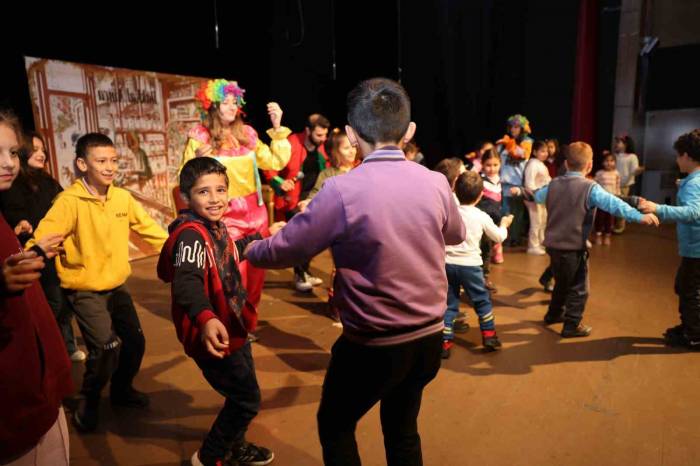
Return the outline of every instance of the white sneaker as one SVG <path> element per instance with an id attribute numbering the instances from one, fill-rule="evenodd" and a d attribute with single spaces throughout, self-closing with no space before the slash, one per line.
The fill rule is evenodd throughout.
<path id="1" fill-rule="evenodd" d="M 85 353 L 81 350 L 77 350 L 70 355 L 70 360 L 74 362 L 84 362 L 87 358 Z"/>
<path id="2" fill-rule="evenodd" d="M 543 248 L 530 248 L 527 250 L 527 254 L 542 256 L 547 254 L 545 249 Z"/>
<path id="3" fill-rule="evenodd" d="M 307 280 L 303 279 L 300 277 L 295 277 L 295 287 L 297 291 L 304 292 L 309 292 L 312 290 L 313 286 Z"/>
<path id="4" fill-rule="evenodd" d="M 315 287 L 315 286 L 319 286 L 323 284 L 323 280 L 319 278 L 306 273 L 305 276 L 307 284 L 308 283 Z"/>

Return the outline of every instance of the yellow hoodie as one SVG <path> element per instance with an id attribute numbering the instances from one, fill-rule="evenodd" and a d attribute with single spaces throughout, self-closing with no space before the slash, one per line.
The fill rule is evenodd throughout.
<path id="1" fill-rule="evenodd" d="M 129 238 L 130 230 L 134 230 L 159 251 L 167 238 L 167 233 L 148 215 L 140 204 L 126 190 L 112 186 L 108 190 L 105 202 L 90 193 L 80 178 L 67 189 L 58 195 L 51 208 L 35 230 L 34 237 L 26 245 L 27 250 L 35 244 L 36 240 L 53 233 L 59 233 L 65 236 L 64 244 L 65 252 L 55 261 L 62 288 L 83 291 L 104 291 L 113 289 L 123 284 L 131 273 L 129 261 Z"/>

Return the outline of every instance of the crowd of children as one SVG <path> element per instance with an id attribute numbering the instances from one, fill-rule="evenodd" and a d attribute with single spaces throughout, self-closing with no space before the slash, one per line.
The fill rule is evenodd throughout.
<path id="1" fill-rule="evenodd" d="M 555 280 L 544 324 L 563 323 L 562 338 L 588 337 L 593 329 L 582 322 L 588 291 L 589 235 L 596 244 L 610 245 L 612 232 L 624 229 L 622 221 L 658 226 L 660 220 L 677 222 L 681 262 L 676 279 L 681 324 L 664 332 L 668 345 L 700 350 L 700 129 L 680 136 L 674 146 L 680 171 L 689 175 L 680 184 L 677 206 L 667 206 L 630 196 L 635 176 L 642 172 L 628 136 L 615 139 L 614 154 L 607 153 L 592 180 L 593 150 L 583 141 L 560 147 L 556 140 L 532 140 L 529 119 L 519 114 L 507 119 L 507 134 L 494 144 L 483 142 L 463 160 L 453 158 L 440 161 L 435 168 L 443 177 L 419 165 L 408 96 L 400 84 L 381 78 L 361 82 L 348 96 L 348 127 L 331 133 L 330 166 L 322 170 L 290 222 L 269 225 L 261 209 L 258 167 L 282 171 L 290 157 L 289 130 L 281 126 L 281 108 L 269 103 L 271 148 L 259 141 L 256 132 L 242 122 L 243 90 L 234 82 L 219 80 L 208 83 L 200 93 L 206 124 L 192 130 L 178 178 L 182 208 L 166 233 L 127 191 L 112 185 L 118 171 L 116 147 L 107 136 L 89 132 L 76 141 L 75 154 L 79 178 L 63 192 L 43 170 L 47 155 L 40 134 L 32 138 L 36 147 L 22 156 L 22 137 L 16 118 L 0 110 L 0 221 L 2 273 L 0 311 L 20 338 L 0 360 L 1 374 L 17 373 L 19 387 L 42 398 L 41 404 L 25 400 L 25 393 L 4 387 L 0 393 L 10 424 L 3 432 L 0 460 L 3 464 L 33 453 L 49 434 L 64 456 L 42 464 L 68 464 L 65 425 L 60 400 L 71 391 L 68 356 L 79 361 L 68 318 L 74 313 L 89 355 L 72 420 L 79 432 L 93 432 L 99 424 L 101 391 L 109 384 L 111 405 L 146 408 L 149 396 L 133 387 L 145 350 L 145 338 L 126 281 L 131 271 L 128 260 L 130 231 L 138 233 L 159 252 L 158 277 L 171 285 L 173 325 L 186 354 L 195 361 L 208 383 L 226 399 L 202 445 L 191 457 L 191 465 L 263 465 L 274 461 L 274 452 L 246 441 L 246 429 L 261 407 L 249 334 L 256 328 L 261 279 L 257 267 L 285 267 L 304 264 L 321 251 L 330 247 L 337 268 L 330 291 L 333 318 L 342 324 L 342 335 L 334 346 L 318 414 L 319 430 L 325 464 L 360 464 L 354 437 L 355 423 L 376 403 L 382 401 L 382 424 L 389 465 L 422 464 L 417 419 L 423 388 L 436 376 L 441 358 L 449 358 L 455 333 L 468 328 L 458 312 L 463 288 L 477 314 L 484 349 L 500 350 L 491 295 L 497 290 L 489 278 L 490 265 L 504 263 L 502 243 L 518 246 L 529 226 L 527 253 L 550 256 L 550 267 L 541 281 Z M 42 365 L 51 383 L 39 386 L 30 371 Z M 27 353 L 25 368 L 4 356 Z M 52 199 L 33 205 L 28 200 L 37 192 Z M 362 388 L 354 383 L 360 376 L 374 380 Z M 63 332 L 45 319 L 52 311 Z M 399 203 L 409 203 L 413 209 L 395 209 Z M 22 322 L 21 311 L 35 316 Z M 406 232 L 405 224 L 423 226 Z"/>

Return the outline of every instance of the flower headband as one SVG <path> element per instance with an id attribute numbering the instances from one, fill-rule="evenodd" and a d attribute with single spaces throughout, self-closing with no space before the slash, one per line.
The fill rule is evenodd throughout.
<path id="1" fill-rule="evenodd" d="M 525 134 L 530 134 L 531 132 L 529 121 L 525 116 L 518 114 L 509 117 L 507 121 L 508 128 L 515 125 L 520 126 Z"/>
<path id="2" fill-rule="evenodd" d="M 227 95 L 233 95 L 236 100 L 236 105 L 240 108 L 244 106 L 246 102 L 243 97 L 245 90 L 239 87 L 236 81 L 228 81 L 224 79 L 217 79 L 204 82 L 200 87 L 195 96 L 200 108 L 200 113 L 205 113 L 210 109 L 213 104 L 219 104 L 224 101 Z"/>

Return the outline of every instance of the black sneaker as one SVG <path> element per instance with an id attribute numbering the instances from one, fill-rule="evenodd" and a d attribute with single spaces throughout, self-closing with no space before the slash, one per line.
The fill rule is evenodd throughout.
<path id="1" fill-rule="evenodd" d="M 231 455 L 226 464 L 245 466 L 261 466 L 269 464 L 274 460 L 274 453 L 266 448 L 258 446 L 248 442 L 245 442 L 238 447 L 231 450 Z"/>
<path id="2" fill-rule="evenodd" d="M 554 281 L 553 279 L 547 280 L 544 279 L 544 277 L 540 277 L 539 282 L 543 287 L 545 292 L 549 292 L 549 293 L 553 292 L 554 288 Z"/>
<path id="3" fill-rule="evenodd" d="M 590 335 L 592 331 L 592 327 L 583 324 L 579 324 L 576 328 L 568 328 L 566 327 L 562 330 L 561 335 L 562 338 L 567 338 L 586 337 Z"/>
<path id="4" fill-rule="evenodd" d="M 257 342 L 260 340 L 260 337 L 257 335 L 253 333 L 248 333 L 247 337 L 247 341 L 252 343 Z"/>
<path id="5" fill-rule="evenodd" d="M 72 422 L 79 432 L 86 433 L 95 431 L 99 421 L 99 399 L 89 399 L 83 396 L 78 398 L 77 405 L 72 415 Z"/>
<path id="6" fill-rule="evenodd" d="M 110 401 L 112 406 L 135 408 L 143 409 L 148 407 L 150 403 L 148 395 L 133 388 L 132 386 L 124 390 L 113 390 L 110 394 Z"/>
<path id="7" fill-rule="evenodd" d="M 683 335 L 683 326 L 681 325 L 677 325 L 677 326 L 670 328 L 669 328 L 665 331 L 663 335 L 665 339 L 667 336 L 678 335 Z"/>
<path id="8" fill-rule="evenodd" d="M 443 359 L 449 359 L 449 358 L 451 354 L 451 347 L 453 346 L 453 342 L 450 340 L 443 340 L 442 344 L 441 357 Z"/>
<path id="9" fill-rule="evenodd" d="M 467 333 L 470 327 L 468 323 L 466 321 L 462 320 L 455 320 L 453 326 L 453 332 L 456 333 Z"/>
<path id="10" fill-rule="evenodd" d="M 502 346 L 501 342 L 500 341 L 496 335 L 495 335 L 491 337 L 484 337 L 483 340 L 483 347 L 484 345 L 485 350 L 490 352 L 499 350 Z"/>

